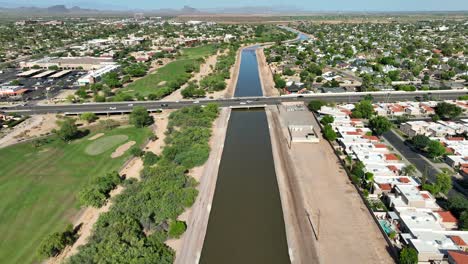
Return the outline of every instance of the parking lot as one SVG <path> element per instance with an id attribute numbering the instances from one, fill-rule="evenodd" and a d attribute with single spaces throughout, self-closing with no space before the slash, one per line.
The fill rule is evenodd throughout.
<path id="1" fill-rule="evenodd" d="M 77 89 L 79 86 L 75 84 L 78 78 L 79 78 L 87 72 L 73 71 L 59 78 L 50 78 L 51 75 L 42 78 L 24 77 L 19 77 L 16 75 L 24 71 L 21 70 L 8 68 L 10 69 L 4 69 L 0 75 L 0 85 L 8 85 L 12 81 L 17 80 L 19 81 L 19 85 L 30 90 L 21 97 L 11 98 L 0 98 L 0 101 L 22 100 L 24 101 L 41 100 L 54 97 L 63 89 Z"/>

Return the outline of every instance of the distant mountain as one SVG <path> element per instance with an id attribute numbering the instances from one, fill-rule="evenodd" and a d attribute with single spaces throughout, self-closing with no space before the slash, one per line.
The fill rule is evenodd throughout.
<path id="1" fill-rule="evenodd" d="M 307 12 L 306 10 L 302 9 L 292 6 L 244 6 L 242 7 L 236 7 L 218 8 L 204 9 L 203 11 L 214 13 L 239 14 L 269 14 L 286 13 Z"/>
<path id="2" fill-rule="evenodd" d="M 71 11 L 64 5 L 53 5 L 55 6 L 51 6 L 47 8 L 46 7 L 47 12 L 52 13 L 67 13 Z"/>
<path id="3" fill-rule="evenodd" d="M 198 13 L 199 11 L 195 8 L 190 7 L 190 6 L 185 5 L 180 11 L 180 12 L 185 14 Z"/>

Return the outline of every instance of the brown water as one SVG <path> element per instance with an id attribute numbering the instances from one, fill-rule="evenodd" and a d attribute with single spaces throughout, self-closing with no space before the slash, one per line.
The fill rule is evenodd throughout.
<path id="1" fill-rule="evenodd" d="M 266 115 L 264 111 L 254 110 L 245 111 L 241 110 L 236 110 L 231 113 L 215 192 L 206 235 L 201 256 L 200 263 L 209 264 L 250 264 L 279 264 L 290 263 L 279 191 L 275 173 L 270 139 Z"/>

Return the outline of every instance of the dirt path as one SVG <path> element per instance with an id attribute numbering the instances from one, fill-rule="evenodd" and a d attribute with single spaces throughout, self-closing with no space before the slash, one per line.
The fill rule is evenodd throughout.
<path id="1" fill-rule="evenodd" d="M 266 60 L 266 58 L 264 54 L 264 48 L 258 48 L 256 51 L 258 65 L 259 73 L 263 94 L 265 96 L 279 96 L 280 94 L 279 90 L 275 87 L 275 85 L 272 72 Z"/>
<path id="2" fill-rule="evenodd" d="M 199 193 L 193 206 L 178 218 L 187 222 L 187 230 L 179 240 L 170 240 L 166 243 L 176 250 L 176 264 L 198 263 L 200 256 L 207 228 L 209 217 L 217 179 L 219 166 L 221 159 L 227 130 L 228 122 L 231 110 L 227 108 L 223 108 L 218 119 L 214 122 L 213 129 L 213 135 L 210 140 L 211 151 L 208 161 L 202 166 L 194 169 L 190 171 L 190 175 L 200 181 L 198 188 Z"/>
<path id="3" fill-rule="evenodd" d="M 87 243 L 87 241 L 92 234 L 93 227 L 101 214 L 108 211 L 112 204 L 112 199 L 124 191 L 124 187 L 120 185 L 110 193 L 110 198 L 108 203 L 104 206 L 100 208 L 96 208 L 88 207 L 81 210 L 81 214 L 79 214 L 73 222 L 74 226 L 76 226 L 82 223 L 82 226 L 79 232 L 80 237 L 78 239 L 72 246 L 68 247 L 57 257 L 49 259 L 46 263 L 53 264 L 62 263 L 65 259 L 77 253 L 78 251 L 78 247 Z M 150 141 L 146 146 L 144 151 L 151 151 L 156 154 L 160 154 L 164 146 L 165 133 L 168 123 L 168 117 L 169 111 L 167 114 L 161 115 L 152 115 L 155 119 L 155 123 L 153 126 L 153 131 L 159 138 L 155 141 Z M 131 178 L 140 179 L 140 172 L 143 168 L 143 163 L 141 158 L 132 158 L 120 172 L 120 175 L 126 175 L 127 178 Z"/>
<path id="4" fill-rule="evenodd" d="M 387 249 L 388 245 L 362 200 L 346 174 L 329 143 L 321 138 L 319 133 L 320 143 L 315 144 L 299 143 L 293 143 L 291 149 L 283 151 L 294 161 L 295 176 L 292 180 L 294 186 L 299 186 L 299 191 L 303 196 L 303 210 L 307 211 L 310 216 L 310 221 L 318 232 L 317 249 L 319 262 L 324 264 L 333 263 L 395 263 Z M 314 124 L 316 131 L 320 131 L 318 124 L 314 119 Z M 304 217 L 304 213 L 298 213 L 298 216 Z"/>
<path id="5" fill-rule="evenodd" d="M 303 195 L 300 188 L 295 180 L 296 174 L 290 155 L 288 155 L 288 146 L 284 143 L 288 141 L 283 131 L 283 127 L 280 123 L 278 115 L 274 108 L 267 108 L 266 113 L 269 125 L 270 135 L 272 146 L 272 150 L 280 194 L 283 211 L 290 258 L 292 263 L 319 263 L 317 248 L 318 246 L 313 233 L 311 226 L 304 209 L 304 202 Z"/>

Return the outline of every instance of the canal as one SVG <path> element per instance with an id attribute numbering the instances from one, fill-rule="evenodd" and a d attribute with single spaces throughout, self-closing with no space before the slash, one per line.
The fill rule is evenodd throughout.
<path id="1" fill-rule="evenodd" d="M 233 97 L 258 96 L 262 96 L 263 94 L 260 81 L 257 60 L 256 52 L 257 46 L 245 48 L 242 52 L 241 57 L 241 61 L 237 83 L 235 92 Z"/>
<path id="2" fill-rule="evenodd" d="M 233 110 L 230 117 L 212 205 L 206 234 L 199 263 L 208 264 L 240 264 L 259 264 L 263 263 L 274 264 L 281 264 L 290 263 L 283 216 L 279 191 L 275 171 L 267 119 L 265 111 L 261 110 Z M 247 96 L 262 95 L 260 80 L 258 74 L 257 60 L 254 49 L 245 49 L 242 53 L 242 58 L 236 90 L 236 96 Z"/>

